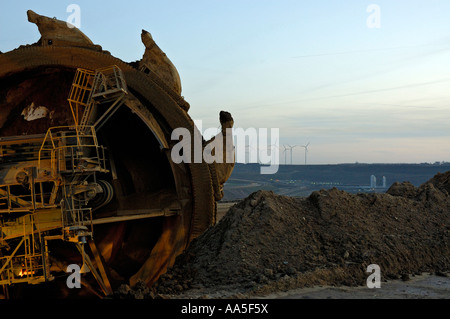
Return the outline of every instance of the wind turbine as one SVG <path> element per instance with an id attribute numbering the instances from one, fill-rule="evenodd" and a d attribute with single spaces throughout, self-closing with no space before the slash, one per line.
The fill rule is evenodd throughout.
<path id="1" fill-rule="evenodd" d="M 263 148 L 259 148 L 258 151 L 259 149 L 258 156 L 259 154 L 258 160 L 260 164 L 264 164 L 266 163 L 262 163 L 262 155 L 261 155 L 264 150 Z M 267 148 L 266 153 L 267 155 L 267 151 L 270 149 L 268 148 Z"/>
<path id="2" fill-rule="evenodd" d="M 277 139 L 276 143 L 271 145 L 270 147 L 272 159 L 272 163 L 279 165 L 280 161 L 279 155 L 280 147 Z M 275 149 L 279 150 L 278 151 L 275 155 L 274 150 Z M 278 155 L 278 159 L 277 157 Z"/>
<path id="3" fill-rule="evenodd" d="M 280 161 L 279 157 L 279 151 L 280 149 L 278 136 L 274 144 L 271 144 L 270 146 L 270 150 L 272 159 L 272 163 L 276 163 L 278 165 Z M 274 149 L 277 149 L 278 151 L 275 155 L 274 153 Z M 275 157 L 277 157 L 278 155 L 278 158 Z"/>
<path id="4" fill-rule="evenodd" d="M 307 163 L 307 159 L 308 147 L 310 144 L 310 142 L 309 142 L 305 145 L 301 147 L 304 147 L 305 149 L 305 166 Z"/>
<path id="5" fill-rule="evenodd" d="M 276 140 L 275 144 L 271 144 L 270 146 L 262 146 L 262 147 L 259 151 L 260 159 L 261 157 L 262 159 L 261 152 L 263 152 L 265 148 L 266 151 L 267 156 L 268 155 L 267 153 L 270 149 L 271 162 L 272 164 L 275 163 L 279 164 L 279 153 L 275 154 L 274 149 L 276 149 L 280 150 L 280 146 L 278 144 L 278 140 Z M 278 155 L 278 158 L 276 158 L 276 155 Z"/>
<path id="6" fill-rule="evenodd" d="M 252 163 L 257 163 L 258 161 L 258 155 L 257 145 L 253 142 L 253 138 L 251 136 L 250 139 L 248 143 L 245 141 L 244 148 L 244 162 L 245 164 Z M 238 145 L 238 149 L 242 150 L 239 146 L 239 142 Z"/>
<path id="7" fill-rule="evenodd" d="M 290 160 L 292 166 L 293 163 L 292 158 L 293 148 L 298 147 L 298 145 L 294 145 L 292 146 L 288 144 L 289 145 L 287 145 L 290 150 Z"/>
<path id="8" fill-rule="evenodd" d="M 253 163 L 251 161 L 253 158 L 254 160 L 253 155 L 254 154 L 253 151 L 257 150 L 250 144 L 245 146 L 246 152 L 245 163 Z M 248 162 L 247 161 L 248 158 Z"/>
<path id="9" fill-rule="evenodd" d="M 283 154 L 284 152 L 285 161 L 285 165 L 287 165 L 287 151 L 288 147 L 286 145 L 282 145 L 282 146 L 284 149 Z"/>

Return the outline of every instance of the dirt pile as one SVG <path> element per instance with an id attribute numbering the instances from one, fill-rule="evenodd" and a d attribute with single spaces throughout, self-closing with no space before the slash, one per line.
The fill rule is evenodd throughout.
<path id="1" fill-rule="evenodd" d="M 153 295 L 182 295 L 220 297 L 243 294 L 250 295 L 266 294 L 275 291 L 317 285 L 341 285 L 352 286 L 365 285 L 369 275 L 366 271 L 369 264 L 380 265 L 382 280 L 397 279 L 424 272 L 444 273 L 450 270 L 450 172 L 438 175 L 418 188 L 409 183 L 396 183 L 384 194 L 351 194 L 335 189 L 317 191 L 305 198 L 294 198 L 277 195 L 269 191 L 258 191 L 232 207 L 219 223 L 192 242 L 190 246 L 152 288 Z"/>

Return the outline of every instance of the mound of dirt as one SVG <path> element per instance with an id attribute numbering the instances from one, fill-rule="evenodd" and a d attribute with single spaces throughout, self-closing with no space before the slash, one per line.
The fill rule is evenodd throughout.
<path id="1" fill-rule="evenodd" d="M 232 207 L 218 223 L 192 242 L 189 248 L 177 258 L 176 262 L 152 287 L 153 295 L 208 297 L 252 296 L 266 294 L 276 291 L 317 285 L 352 286 L 365 285 L 368 276 L 367 265 L 374 264 L 380 265 L 382 280 L 405 278 L 411 275 L 427 272 L 442 273 L 450 270 L 450 177 L 449 173 L 437 175 L 428 182 L 417 188 L 409 183 L 395 183 L 385 194 L 351 194 L 335 189 L 316 191 L 306 198 L 294 198 L 277 195 L 269 191 L 258 191 Z"/>

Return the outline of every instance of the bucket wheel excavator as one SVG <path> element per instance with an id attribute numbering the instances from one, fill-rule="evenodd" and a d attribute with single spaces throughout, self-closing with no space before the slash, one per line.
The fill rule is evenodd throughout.
<path id="1" fill-rule="evenodd" d="M 0 296 L 7 298 L 35 296 L 44 292 L 46 296 L 60 298 L 110 296 L 118 286 L 124 283 L 134 287 L 139 281 L 151 286 L 193 239 L 215 224 L 216 204 L 223 196 L 223 186 L 233 170 L 234 161 L 208 163 L 204 161 L 175 163 L 170 156 L 176 142 L 170 138 L 176 128 L 186 128 L 194 136 L 197 129 L 188 113 L 190 106 L 181 95 L 181 81 L 176 68 L 154 41 L 150 33 L 143 31 L 141 37 L 146 50 L 141 61 L 126 63 L 103 50 L 79 30 L 63 22 L 28 11 L 28 20 L 37 25 L 41 36 L 38 42 L 0 54 L 0 287 Z M 69 289 L 67 279 L 74 265 L 79 267 L 82 289 Z M 234 124 L 230 113 L 222 111 L 219 118 L 223 133 Z M 226 147 L 226 158 L 234 158 L 233 148 Z M 202 139 L 202 149 L 211 143 Z"/>

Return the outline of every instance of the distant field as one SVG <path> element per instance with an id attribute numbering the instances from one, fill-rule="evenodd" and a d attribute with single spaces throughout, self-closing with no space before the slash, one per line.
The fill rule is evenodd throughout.
<path id="1" fill-rule="evenodd" d="M 450 163 L 439 164 L 349 164 L 327 165 L 280 165 L 278 172 L 272 175 L 260 175 L 260 164 L 242 164 L 238 163 L 224 187 L 225 192 L 224 201 L 231 201 L 244 198 L 258 190 L 271 190 L 278 194 L 293 196 L 308 196 L 313 190 L 326 189 L 334 187 L 351 192 L 383 192 L 387 189 L 382 187 L 382 180 L 385 176 L 387 188 L 395 182 L 402 182 L 407 181 L 416 186 L 420 186 L 438 173 L 450 172 Z M 373 174 L 377 180 L 377 188 L 370 190 L 370 178 Z"/>

